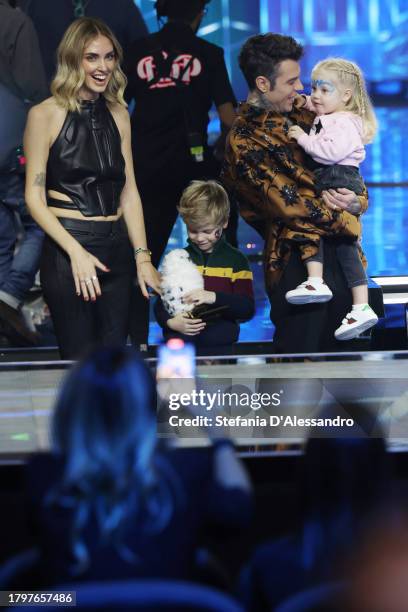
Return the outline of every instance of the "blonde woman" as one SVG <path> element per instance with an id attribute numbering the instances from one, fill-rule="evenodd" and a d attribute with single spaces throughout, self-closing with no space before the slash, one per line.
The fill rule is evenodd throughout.
<path id="1" fill-rule="evenodd" d="M 358 195 L 363 193 L 364 185 L 358 167 L 365 157 L 365 144 L 371 142 L 376 132 L 377 124 L 373 108 L 366 90 L 364 77 L 360 69 L 355 63 L 339 58 L 330 58 L 317 63 L 312 72 L 312 92 L 306 103 L 308 108 L 317 114 L 309 135 L 298 125 L 290 126 L 288 134 L 317 162 L 315 190 L 318 195 L 331 189 L 349 189 Z M 351 312 L 347 314 L 335 332 L 335 337 L 339 340 L 348 340 L 354 338 L 377 323 L 378 318 L 368 303 L 367 277 L 360 258 L 358 242 L 340 244 L 336 250 L 338 259 L 351 292 L 353 303 Z M 323 280 L 323 252 L 321 244 L 317 255 L 306 260 L 308 278 L 296 288 L 286 293 L 287 302 L 294 304 L 305 304 L 329 301 L 332 297 L 332 292 Z"/>
<path id="2" fill-rule="evenodd" d="M 33 217 L 46 233 L 41 264 L 41 278 L 45 299 L 50 309 L 62 358 L 76 358 L 84 349 L 96 343 L 109 344 L 125 343 L 127 335 L 130 293 L 136 259 L 138 283 L 143 294 L 148 299 L 147 285 L 159 292 L 159 277 L 150 260 L 150 252 L 147 247 L 141 203 L 134 177 L 131 149 L 129 117 L 123 97 L 126 80 L 120 68 L 122 54 L 120 46 L 110 29 L 102 21 L 91 18 L 81 18 L 72 23 L 64 35 L 59 47 L 57 72 L 51 86 L 52 96 L 32 109 L 29 114 L 24 143 L 27 160 L 26 201 Z"/>

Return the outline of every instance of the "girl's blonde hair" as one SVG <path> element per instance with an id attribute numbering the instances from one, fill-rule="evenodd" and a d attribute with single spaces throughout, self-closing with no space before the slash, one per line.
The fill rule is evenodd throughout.
<path id="1" fill-rule="evenodd" d="M 319 72 L 323 70 L 336 73 L 337 79 L 341 85 L 352 90 L 352 95 L 345 105 L 345 110 L 352 112 L 360 116 L 363 124 L 363 130 L 364 142 L 368 143 L 372 141 L 377 131 L 377 122 L 373 106 L 367 92 L 364 76 L 360 68 L 356 63 L 340 58 L 328 58 L 317 63 L 312 70 L 312 79 L 316 79 Z"/>
<path id="2" fill-rule="evenodd" d="M 127 80 L 120 67 L 123 56 L 122 48 L 109 27 L 102 21 L 95 18 L 83 17 L 74 21 L 65 32 L 57 51 L 58 64 L 56 74 L 51 84 L 51 92 L 59 105 L 69 111 L 80 111 L 79 91 L 85 81 L 85 75 L 82 65 L 84 50 L 93 39 L 100 35 L 109 39 L 112 44 L 116 59 L 116 63 L 104 94 L 107 101 L 113 104 L 118 103 L 126 107 L 126 103 L 123 96 Z"/>
<path id="3" fill-rule="evenodd" d="M 193 227 L 199 227 L 211 223 L 215 225 L 223 225 L 228 222 L 230 210 L 230 206 L 228 196 L 224 188 L 217 182 L 213 180 L 204 181 L 200 180 L 196 180 L 191 182 L 187 188 L 183 192 L 178 209 L 179 213 L 186 225 Z"/>

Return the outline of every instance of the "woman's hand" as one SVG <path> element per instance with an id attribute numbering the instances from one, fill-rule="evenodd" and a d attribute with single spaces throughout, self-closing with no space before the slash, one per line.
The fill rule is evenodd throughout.
<path id="1" fill-rule="evenodd" d="M 216 299 L 216 293 L 212 291 L 208 291 L 203 289 L 196 289 L 186 294 L 183 299 L 183 303 L 189 304 L 194 303 L 195 305 L 206 304 L 211 304 L 215 303 Z"/>
<path id="2" fill-rule="evenodd" d="M 357 196 L 353 191 L 345 188 L 338 188 L 337 190 L 331 189 L 322 192 L 322 198 L 327 207 L 333 210 L 344 210 L 354 215 L 357 215 L 361 213 L 361 205 Z"/>
<path id="3" fill-rule="evenodd" d="M 180 313 L 167 321 L 167 326 L 174 331 L 187 335 L 198 335 L 206 327 L 206 323 L 199 319 L 192 319 L 188 318 L 185 314 Z"/>
<path id="4" fill-rule="evenodd" d="M 297 141 L 303 134 L 305 134 L 304 130 L 299 126 L 297 125 L 292 125 L 288 131 L 288 137 Z"/>
<path id="5" fill-rule="evenodd" d="M 82 294 L 84 301 L 95 301 L 101 294 L 101 290 L 96 271 L 96 267 L 105 272 L 109 272 L 109 269 L 93 255 L 84 249 L 81 245 L 77 244 L 69 254 L 76 292 L 79 297 Z"/>
<path id="6" fill-rule="evenodd" d="M 160 286 L 161 280 L 160 274 L 158 272 L 151 263 L 150 261 L 144 261 L 142 262 L 137 262 L 137 276 L 140 289 L 144 297 L 149 298 L 149 294 L 147 289 L 147 285 L 157 293 L 157 294 L 161 295 L 161 290 Z"/>

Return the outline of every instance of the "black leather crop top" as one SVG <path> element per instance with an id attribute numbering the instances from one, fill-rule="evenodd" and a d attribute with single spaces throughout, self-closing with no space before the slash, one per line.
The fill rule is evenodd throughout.
<path id="1" fill-rule="evenodd" d="M 121 150 L 121 138 L 115 122 L 108 108 L 104 97 L 100 96 L 97 100 L 81 102 L 81 112 L 68 112 L 58 137 L 50 148 L 46 174 L 46 188 L 64 194 L 70 198 L 71 202 L 53 199 L 51 205 L 62 209 L 78 210 L 86 217 L 115 215 L 118 211 L 120 196 L 126 181 L 125 170 L 125 163 Z"/>

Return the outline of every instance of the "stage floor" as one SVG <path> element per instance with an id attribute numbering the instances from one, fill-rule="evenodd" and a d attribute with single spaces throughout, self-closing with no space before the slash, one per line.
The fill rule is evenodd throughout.
<path id="1" fill-rule="evenodd" d="M 323 409 L 334 406 L 347 416 L 358 413 L 365 409 L 372 413 L 374 423 L 381 426 L 391 448 L 408 451 L 408 352 L 371 352 L 365 353 L 295 356 L 250 355 L 216 360 L 197 360 L 197 376 L 207 387 L 260 393 L 279 390 L 283 398 L 279 410 L 284 414 L 314 417 Z M 0 365 L 0 461 L 22 461 L 29 453 L 49 448 L 49 422 L 59 385 L 70 363 L 57 361 L 5 363 Z M 294 428 L 290 431 L 279 427 L 273 430 L 242 427 L 242 423 L 225 430 L 243 450 L 250 452 L 297 452 L 310 428 Z M 251 409 L 240 406 L 229 409 L 228 416 L 250 417 Z M 203 444 L 203 437 L 190 437 L 182 432 L 180 438 L 182 444 Z M 373 424 L 365 433 L 369 435 L 379 435 Z M 257 411 L 257 416 L 266 415 L 265 411 Z M 154 368 L 156 360 L 149 360 Z"/>

